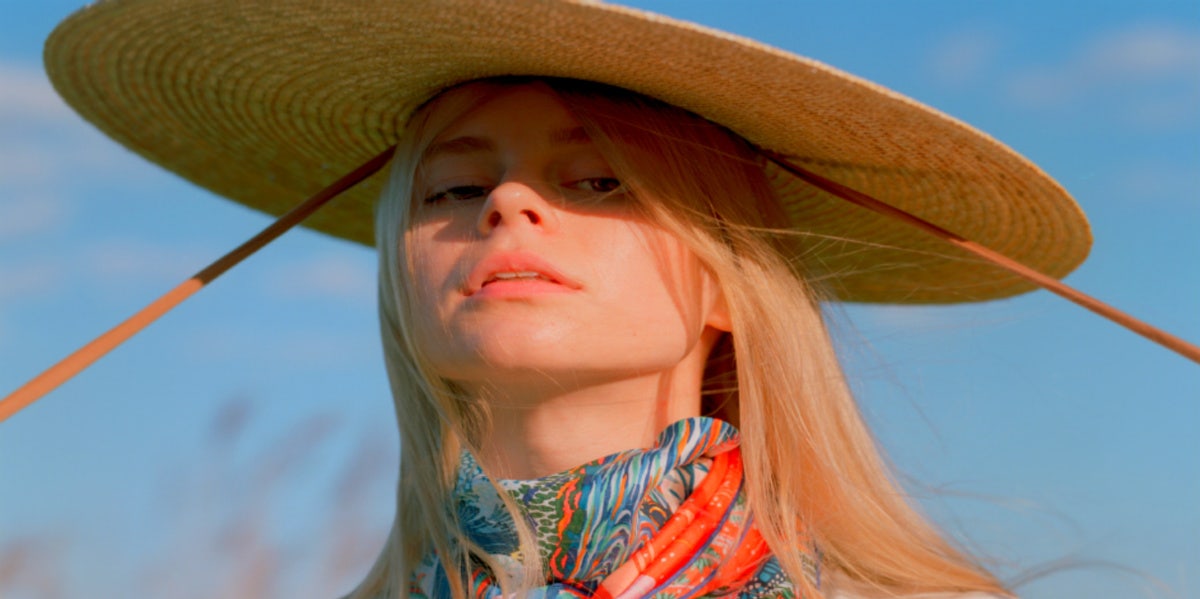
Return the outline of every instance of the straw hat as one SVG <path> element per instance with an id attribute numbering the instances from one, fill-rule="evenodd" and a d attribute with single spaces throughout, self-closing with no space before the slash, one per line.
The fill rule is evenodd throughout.
<path id="1" fill-rule="evenodd" d="M 1019 154 L 977 130 L 899 94 L 814 61 L 729 34 L 635 10 L 601 4 L 548 0 L 107 0 L 80 11 L 60 25 L 47 41 L 45 63 L 53 84 L 70 105 L 107 134 L 148 159 L 220 195 L 270 214 L 279 214 L 398 140 L 412 111 L 444 88 L 473 79 L 503 75 L 540 75 L 593 80 L 633 90 L 692 111 L 733 130 L 761 148 L 788 155 L 795 164 L 869 194 L 1058 278 L 1083 261 L 1090 245 L 1090 231 L 1080 208 L 1056 182 Z M 1030 290 L 1033 285 L 969 257 L 922 232 L 851 205 L 773 169 L 769 172 L 796 227 L 814 235 L 806 256 L 839 298 L 853 301 L 927 303 L 971 301 L 1003 297 Z M 363 244 L 373 243 L 372 206 L 382 182 L 378 174 L 311 217 L 306 226 Z"/>

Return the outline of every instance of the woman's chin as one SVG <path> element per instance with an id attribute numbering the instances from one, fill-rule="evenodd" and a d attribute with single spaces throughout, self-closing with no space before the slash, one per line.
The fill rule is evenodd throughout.
<path id="1" fill-rule="evenodd" d="M 548 392 L 566 392 L 583 388 L 602 386 L 654 375 L 668 370 L 679 362 L 679 355 L 656 356 L 652 359 L 643 359 L 643 355 L 588 352 L 587 348 L 528 348 L 526 352 L 508 345 L 503 351 L 475 353 L 471 360 L 458 360 L 437 365 L 438 374 L 457 382 L 465 388 L 488 388 L 513 391 L 543 389 Z"/>

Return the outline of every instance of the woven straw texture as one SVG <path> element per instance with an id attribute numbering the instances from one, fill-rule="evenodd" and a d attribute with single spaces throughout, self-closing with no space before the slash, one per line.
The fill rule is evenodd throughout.
<path id="1" fill-rule="evenodd" d="M 547 0 L 109 0 L 84 9 L 58 26 L 46 44 L 45 65 L 58 92 L 85 118 L 125 146 L 198 185 L 267 213 L 278 215 L 396 141 L 414 108 L 452 84 L 497 75 L 545 75 L 593 80 L 634 90 L 695 112 L 738 133 L 760 147 L 792 156 L 796 164 L 876 197 L 1058 278 L 1083 261 L 1091 242 L 1085 217 L 1070 196 L 1034 164 L 977 130 L 893 92 L 811 60 L 724 33 L 621 7 Z M 806 233 L 803 252 L 811 270 L 843 301 L 945 303 L 999 298 L 1030 290 L 1032 285 L 955 250 L 942 241 L 818 191 L 782 172 L 771 173 L 797 229 Z M 315 214 L 305 226 L 362 243 L 372 243 L 372 205 L 382 182 L 379 174 Z"/>

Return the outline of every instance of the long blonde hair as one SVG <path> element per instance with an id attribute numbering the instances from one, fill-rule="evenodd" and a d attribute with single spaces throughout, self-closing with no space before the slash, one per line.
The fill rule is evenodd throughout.
<path id="1" fill-rule="evenodd" d="M 675 234 L 711 270 L 727 302 L 733 329 L 712 350 L 705 372 L 704 411 L 740 426 L 747 493 L 757 526 L 785 570 L 805 597 L 828 597 L 830 590 L 877 596 L 967 590 L 1007 593 L 998 581 L 958 549 L 914 509 L 888 471 L 850 393 L 824 322 L 819 292 L 810 285 L 803 270 L 804 235 L 793 230 L 778 204 L 757 151 L 741 138 L 686 111 L 620 89 L 572 80 L 507 78 L 473 83 L 439 95 L 436 112 L 425 107 L 409 123 L 377 212 L 381 333 L 401 438 L 401 461 L 395 522 L 379 559 L 351 598 L 407 597 L 414 566 L 430 552 L 437 553 L 455 599 L 467 597 L 469 584 L 461 576 L 473 558 L 494 565 L 460 530 L 450 498 L 460 451 L 472 448 L 488 425 L 486 405 L 457 393 L 452 383 L 433 375 L 408 325 L 414 316 L 408 282 L 411 265 L 405 241 L 413 200 L 413 183 L 419 158 L 439 132 L 495 94 L 516 85 L 547 85 L 584 127 L 613 170 L 651 220 Z M 537 547 L 527 525 L 505 493 L 500 493 L 517 523 L 525 567 L 521 580 L 500 579 L 507 594 L 542 583 Z M 811 557 L 816 547 L 824 576 L 820 588 L 804 574 L 804 559 Z"/>

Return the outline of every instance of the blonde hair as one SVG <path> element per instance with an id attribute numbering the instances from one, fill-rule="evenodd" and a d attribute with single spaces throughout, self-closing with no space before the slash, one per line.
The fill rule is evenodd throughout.
<path id="1" fill-rule="evenodd" d="M 573 80 L 508 78 L 472 83 L 438 96 L 437 110 L 423 109 L 414 117 L 400 146 L 377 213 L 381 332 L 401 437 L 401 462 L 395 522 L 379 559 L 351 598 L 408 597 L 413 567 L 432 550 L 448 574 L 452 596 L 467 597 L 467 581 L 453 573 L 467 571 L 472 558 L 495 566 L 459 529 L 451 497 L 460 452 L 474 443 L 488 424 L 486 405 L 457 393 L 452 384 L 433 375 L 411 331 L 412 303 L 407 282 L 411 265 L 405 242 L 418 159 L 440 131 L 500 91 L 516 85 L 547 85 L 584 127 L 613 170 L 651 220 L 677 236 L 710 270 L 725 296 L 733 329 L 712 350 L 705 371 L 703 410 L 740 426 L 747 495 L 758 527 L 784 569 L 805 597 L 826 597 L 831 589 L 876 597 L 943 591 L 1007 592 L 994 577 L 957 548 L 915 510 L 888 471 L 850 393 L 824 322 L 818 291 L 807 282 L 802 267 L 804 236 L 792 230 L 774 195 L 757 151 L 741 138 L 686 111 L 620 89 Z M 506 594 L 543 583 L 534 536 L 506 493 L 500 492 L 518 526 L 524 569 L 522 580 L 509 580 L 495 567 Z M 817 548 L 822 574 L 821 589 L 805 576 L 804 563 Z"/>

